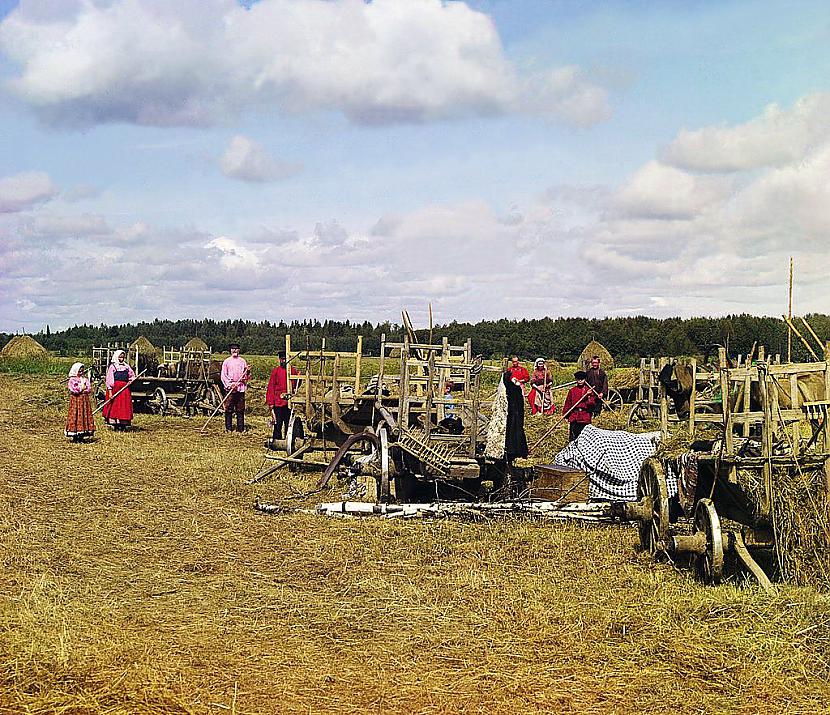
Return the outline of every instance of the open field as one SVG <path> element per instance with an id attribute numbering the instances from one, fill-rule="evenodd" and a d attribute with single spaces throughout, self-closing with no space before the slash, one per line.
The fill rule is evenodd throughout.
<path id="1" fill-rule="evenodd" d="M 62 381 L 53 375 L 0 374 L 0 438 L 4 467 L 0 499 L 0 712 L 128 713 L 397 712 L 777 712 L 830 712 L 830 600 L 810 589 L 785 587 L 772 599 L 752 585 L 699 586 L 690 574 L 637 553 L 635 529 L 506 521 L 486 523 L 330 520 L 306 515 L 263 516 L 251 508 L 256 495 L 272 502 L 309 488 L 315 476 L 285 472 L 261 485 L 243 484 L 260 467 L 266 427 L 262 406 L 255 410 L 246 435 L 225 435 L 217 418 L 205 438 L 197 432 L 203 421 L 136 415 L 137 432 L 116 435 L 101 426 L 95 443 L 68 445 L 62 435 L 66 399 Z M 321 499 L 338 499 L 336 489 Z"/>

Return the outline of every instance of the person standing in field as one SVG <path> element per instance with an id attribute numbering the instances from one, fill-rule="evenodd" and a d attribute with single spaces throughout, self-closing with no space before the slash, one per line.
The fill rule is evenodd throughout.
<path id="1" fill-rule="evenodd" d="M 569 390 L 564 403 L 562 415 L 566 415 L 569 422 L 569 441 L 575 441 L 586 425 L 592 422 L 592 411 L 596 398 L 592 390 L 586 382 L 586 372 L 581 370 L 574 373 L 577 384 Z"/>
<path id="2" fill-rule="evenodd" d="M 586 383 L 594 389 L 598 397 L 592 409 L 593 416 L 597 416 L 601 412 L 603 404 L 603 400 L 607 399 L 609 392 L 607 373 L 600 367 L 600 360 L 599 356 L 595 355 L 591 359 L 590 366 L 586 372 Z"/>
<path id="3" fill-rule="evenodd" d="M 226 392 L 224 400 L 225 428 L 227 432 L 233 432 L 233 415 L 236 414 L 236 430 L 240 433 L 244 432 L 245 426 L 245 393 L 247 389 L 247 383 L 250 378 L 250 369 L 248 363 L 240 355 L 240 346 L 237 342 L 229 345 L 230 356 L 223 361 L 221 372 L 221 380 Z"/>
<path id="4" fill-rule="evenodd" d="M 531 414 L 535 415 L 540 413 L 545 414 L 553 414 L 555 410 L 555 406 L 552 400 L 552 386 L 553 378 L 548 371 L 546 365 L 544 358 L 539 357 L 535 362 L 534 367 L 534 371 L 530 379 L 530 389 L 527 395 L 528 401 L 531 407 Z"/>
<path id="5" fill-rule="evenodd" d="M 290 412 L 289 401 L 290 393 L 295 386 L 296 380 L 289 389 L 288 378 L 289 372 L 286 363 L 286 353 L 282 351 L 278 354 L 279 364 L 272 370 L 266 390 L 266 403 L 270 409 L 273 428 L 272 441 L 286 437 Z M 289 369 L 291 375 L 297 375 L 298 371 L 293 366 Z"/>
<path id="6" fill-rule="evenodd" d="M 75 442 L 81 442 L 94 436 L 95 424 L 89 397 L 92 389 L 90 381 L 86 376 L 86 371 L 83 363 L 75 362 L 69 371 L 67 387 L 70 395 L 69 406 L 66 423 L 65 436 Z"/>
<path id="7" fill-rule="evenodd" d="M 130 428 L 133 415 L 132 397 L 129 385 L 131 381 L 135 379 L 135 373 L 126 360 L 125 350 L 115 350 L 104 381 L 106 385 L 105 403 L 102 414 L 107 423 L 116 431 L 125 431 Z"/>
<path id="8" fill-rule="evenodd" d="M 524 394 L 527 392 L 527 386 L 530 380 L 530 376 L 528 370 L 520 362 L 518 356 L 513 355 L 511 359 L 511 363 L 509 367 L 509 371 L 513 377 L 522 389 Z"/>

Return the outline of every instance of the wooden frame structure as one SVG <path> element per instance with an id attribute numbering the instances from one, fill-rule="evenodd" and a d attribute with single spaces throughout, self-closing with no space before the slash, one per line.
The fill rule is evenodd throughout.
<path id="1" fill-rule="evenodd" d="M 328 466 L 332 471 L 355 441 L 370 442 L 382 453 L 378 494 L 381 501 L 390 498 L 390 484 L 394 484 L 398 496 L 405 491 L 411 492 L 415 481 L 481 480 L 485 475 L 483 449 L 488 421 L 480 412 L 488 403 L 480 398 L 480 373 L 487 368 L 473 355 L 471 340 L 462 345 L 451 345 L 446 337 L 438 343 L 419 342 L 408 335 L 402 342 L 389 341 L 384 333 L 380 341 L 377 373 L 364 382 L 363 340 L 358 336 L 355 352 L 328 351 L 324 340 L 319 349 L 293 350 L 290 336 L 286 336 L 286 364 L 299 367 L 299 374 L 291 377 L 288 402 L 292 412 L 284 444 L 273 445 L 284 449 L 287 457 L 273 457 L 288 463 L 327 466 L 324 462 L 309 460 L 306 455 L 316 451 L 337 453 Z"/>

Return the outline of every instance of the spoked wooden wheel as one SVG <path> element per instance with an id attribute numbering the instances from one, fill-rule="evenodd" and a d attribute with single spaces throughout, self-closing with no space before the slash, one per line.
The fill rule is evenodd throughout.
<path id="1" fill-rule="evenodd" d="M 627 427 L 643 427 L 647 421 L 651 418 L 651 411 L 647 404 L 641 402 L 637 402 L 632 405 L 629 411 L 627 422 Z"/>
<path id="2" fill-rule="evenodd" d="M 154 414 L 164 415 L 168 407 L 168 399 L 165 390 L 158 386 L 154 391 L 148 403 L 148 405 Z"/>
<path id="3" fill-rule="evenodd" d="M 292 412 L 286 430 L 286 453 L 290 456 L 303 446 L 304 440 L 304 428 L 301 420 L 296 414 Z"/>
<path id="4" fill-rule="evenodd" d="M 653 555 L 657 555 L 665 552 L 665 544 L 668 534 L 669 515 L 668 492 L 664 470 L 660 462 L 652 457 L 644 462 L 640 472 L 637 489 L 638 500 L 643 506 L 643 516 L 638 525 L 641 547 Z"/>
<path id="5" fill-rule="evenodd" d="M 717 512 L 711 500 L 705 497 L 699 501 L 695 510 L 694 519 L 695 530 L 704 533 L 706 537 L 706 549 L 696 558 L 696 571 L 703 582 L 707 584 L 716 584 L 721 582 L 723 573 L 724 554 L 722 532 Z"/>
<path id="6" fill-rule="evenodd" d="M 608 394 L 603 400 L 602 405 L 603 410 L 618 412 L 623 409 L 623 398 L 619 391 L 611 388 Z"/>

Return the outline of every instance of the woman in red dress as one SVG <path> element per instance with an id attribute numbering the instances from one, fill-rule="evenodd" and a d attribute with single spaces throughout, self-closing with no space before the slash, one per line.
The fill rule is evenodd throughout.
<path id="1" fill-rule="evenodd" d="M 541 414 L 553 414 L 556 408 L 552 399 L 552 388 L 553 378 L 547 370 L 544 358 L 539 357 L 535 362 L 533 373 L 530 380 L 530 389 L 527 395 L 527 398 L 531 408 L 531 415 Z"/>
<path id="2" fill-rule="evenodd" d="M 102 414 L 107 423 L 117 431 L 126 431 L 130 426 L 133 415 L 132 399 L 129 384 L 135 377 L 135 373 L 126 361 L 126 356 L 124 350 L 117 350 L 113 355 L 106 377 L 106 406 L 102 409 Z"/>

